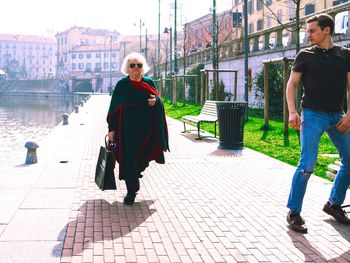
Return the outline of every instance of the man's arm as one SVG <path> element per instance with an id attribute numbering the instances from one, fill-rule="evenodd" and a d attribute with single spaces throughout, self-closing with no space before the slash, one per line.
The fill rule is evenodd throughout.
<path id="1" fill-rule="evenodd" d="M 350 72 L 348 72 L 347 75 L 347 111 L 340 121 L 336 124 L 336 126 L 337 130 L 343 133 L 344 133 L 350 130 Z"/>
<path id="2" fill-rule="evenodd" d="M 297 130 L 300 130 L 300 119 L 295 106 L 296 94 L 296 90 L 299 84 L 301 79 L 302 73 L 300 72 L 291 71 L 290 77 L 287 84 L 286 93 L 286 97 L 288 106 L 289 116 L 289 125 L 293 128 Z"/>

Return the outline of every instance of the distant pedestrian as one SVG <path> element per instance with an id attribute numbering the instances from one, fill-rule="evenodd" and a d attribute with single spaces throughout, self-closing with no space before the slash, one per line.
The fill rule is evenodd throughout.
<path id="1" fill-rule="evenodd" d="M 117 141 L 117 160 L 119 164 L 119 180 L 125 180 L 127 189 L 127 194 L 124 199 L 125 205 L 133 205 L 136 195 L 140 188 L 139 178 L 143 176 L 141 173 L 149 166 L 149 162 L 153 160 L 161 164 L 165 163 L 164 151 L 169 151 L 167 125 L 165 115 L 164 107 L 160 97 L 156 90 L 156 85 L 152 79 L 143 75 L 150 69 L 144 57 L 138 53 L 132 53 L 125 58 L 122 64 L 121 71 L 127 76 L 118 81 L 113 92 L 107 118 L 109 132 L 108 135 L 109 141 Z"/>
<path id="2" fill-rule="evenodd" d="M 341 206 L 345 199 L 346 193 L 350 183 L 350 66 L 350 49 L 338 46 L 333 43 L 332 37 L 334 30 L 334 21 L 332 17 L 326 14 L 320 14 L 307 19 L 307 32 L 309 41 L 312 46 L 301 51 L 297 54 L 287 86 L 286 92 L 289 114 L 289 125 L 293 128 L 300 131 L 301 152 L 300 161 L 294 174 L 287 206 L 290 210 L 287 216 L 287 222 L 294 231 L 306 233 L 307 229 L 304 219 L 300 215 L 308 181 L 312 173 L 317 160 L 319 142 L 322 135 L 325 131 L 340 154 L 341 162 L 341 167 L 335 179 L 328 201 L 323 207 L 323 211 L 333 217 L 340 223 L 350 225 L 350 220 Z M 295 91 L 301 80 L 304 88 L 300 117 L 295 106 Z M 347 111 L 344 115 L 343 108 L 347 95 Z"/>

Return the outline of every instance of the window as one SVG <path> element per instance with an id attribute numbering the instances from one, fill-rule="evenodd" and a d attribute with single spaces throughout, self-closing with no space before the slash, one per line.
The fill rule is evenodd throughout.
<path id="1" fill-rule="evenodd" d="M 249 29 L 249 33 L 253 33 L 254 31 L 254 24 L 253 23 L 249 23 L 249 27 L 248 25 Z"/>
<path id="2" fill-rule="evenodd" d="M 96 63 L 95 66 L 95 71 L 96 71 L 101 69 L 101 64 L 100 63 Z"/>
<path id="3" fill-rule="evenodd" d="M 96 53 L 96 58 L 100 58 L 101 57 L 101 53 Z"/>
<path id="4" fill-rule="evenodd" d="M 114 58 L 118 56 L 117 55 L 116 53 L 112 53 L 112 57 Z"/>
<path id="5" fill-rule="evenodd" d="M 104 54 L 104 58 L 108 58 L 109 57 L 109 53 L 105 52 Z"/>
<path id="6" fill-rule="evenodd" d="M 79 70 L 83 70 L 84 68 L 84 63 L 79 63 L 78 66 Z"/>
<path id="7" fill-rule="evenodd" d="M 281 9 L 277 11 L 277 17 L 280 22 L 282 22 L 282 10 Z"/>
<path id="8" fill-rule="evenodd" d="M 238 12 L 234 12 L 233 14 L 232 12 L 233 24 L 233 28 L 238 28 L 242 27 L 242 13 Z"/>
<path id="9" fill-rule="evenodd" d="M 270 6 L 272 4 L 272 0 L 266 0 L 266 6 Z"/>
<path id="10" fill-rule="evenodd" d="M 109 63 L 108 62 L 104 62 L 103 67 L 104 69 L 108 69 L 109 67 Z"/>
<path id="11" fill-rule="evenodd" d="M 333 0 L 333 6 L 335 6 L 346 2 L 349 0 Z"/>
<path id="12" fill-rule="evenodd" d="M 307 15 L 311 14 L 315 12 L 315 4 L 306 4 L 305 7 L 305 15 Z"/>
<path id="13" fill-rule="evenodd" d="M 257 22 L 257 31 L 263 30 L 263 20 L 261 19 L 260 18 Z"/>
<path id="14" fill-rule="evenodd" d="M 254 11 L 253 0 L 250 0 L 248 3 L 248 12 L 250 15 L 253 14 Z"/>
<path id="15" fill-rule="evenodd" d="M 262 9 L 263 7 L 263 5 L 262 0 L 257 0 L 257 6 L 256 7 L 258 11 Z"/>
<path id="16" fill-rule="evenodd" d="M 76 54 L 72 54 L 71 57 L 72 59 L 76 59 Z"/>
<path id="17" fill-rule="evenodd" d="M 86 69 L 87 71 L 91 71 L 91 63 L 86 63 Z"/>
<path id="18" fill-rule="evenodd" d="M 72 67 L 71 65 L 72 69 L 72 70 L 76 70 L 76 63 L 72 63 Z"/>
<path id="19" fill-rule="evenodd" d="M 90 59 L 91 57 L 91 53 L 87 53 L 86 56 L 87 59 Z"/>
<path id="20" fill-rule="evenodd" d="M 272 16 L 267 16 L 267 28 L 270 28 L 272 26 L 271 17 Z"/>
<path id="21" fill-rule="evenodd" d="M 84 58 L 84 54 L 82 53 L 81 53 L 78 55 L 79 59 L 83 59 Z"/>

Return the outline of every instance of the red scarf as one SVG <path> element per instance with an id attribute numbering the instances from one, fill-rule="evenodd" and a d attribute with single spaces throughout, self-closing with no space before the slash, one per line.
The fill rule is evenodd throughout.
<path id="1" fill-rule="evenodd" d="M 160 96 L 154 87 L 147 83 L 142 81 L 135 81 L 130 79 L 130 81 L 134 87 L 141 91 L 145 92 L 158 96 L 160 99 Z"/>

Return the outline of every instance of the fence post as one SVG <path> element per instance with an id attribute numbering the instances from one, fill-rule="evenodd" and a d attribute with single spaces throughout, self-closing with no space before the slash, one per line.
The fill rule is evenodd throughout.
<path id="1" fill-rule="evenodd" d="M 283 111 L 284 129 L 284 134 L 288 135 L 287 134 L 289 133 L 288 124 L 289 115 L 288 111 L 288 107 L 286 97 L 286 90 L 288 78 L 288 62 L 284 57 L 283 62 Z"/>
<path id="2" fill-rule="evenodd" d="M 177 79 L 176 75 L 174 75 L 173 86 L 173 105 L 176 106 L 177 104 Z"/>
<path id="3" fill-rule="evenodd" d="M 184 76 L 183 79 L 183 104 L 185 107 L 186 103 L 186 76 Z"/>
<path id="4" fill-rule="evenodd" d="M 269 89 L 268 72 L 268 63 L 264 63 L 264 128 L 268 128 L 269 110 Z"/>

